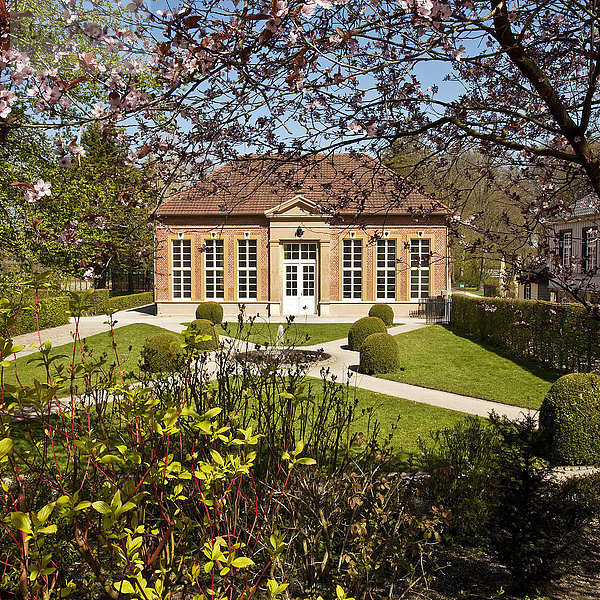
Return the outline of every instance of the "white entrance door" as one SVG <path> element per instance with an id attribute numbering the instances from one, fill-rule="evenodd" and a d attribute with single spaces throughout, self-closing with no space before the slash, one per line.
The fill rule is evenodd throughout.
<path id="1" fill-rule="evenodd" d="M 317 266 L 317 243 L 291 243 L 284 246 L 284 252 L 283 313 L 289 315 L 316 314 Z"/>

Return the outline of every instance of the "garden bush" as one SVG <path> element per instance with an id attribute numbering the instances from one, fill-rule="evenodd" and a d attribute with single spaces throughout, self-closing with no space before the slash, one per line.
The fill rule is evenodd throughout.
<path id="1" fill-rule="evenodd" d="M 110 291 L 107 289 L 100 289 L 98 288 L 93 290 L 93 293 L 86 299 L 90 305 L 90 313 L 95 315 L 104 314 L 108 314 L 110 311 Z"/>
<path id="2" fill-rule="evenodd" d="M 366 338 L 363 343 L 360 350 L 360 368 L 362 372 L 369 374 L 398 372 L 400 365 L 400 360 L 398 346 L 394 337 L 387 333 L 373 333 Z"/>
<path id="3" fill-rule="evenodd" d="M 124 310 L 128 310 L 134 308 L 151 304 L 154 302 L 154 295 L 152 291 L 147 292 L 143 292 L 119 296 L 111 297 L 108 302 L 110 312 L 114 312 Z"/>
<path id="4" fill-rule="evenodd" d="M 506 587 L 530 591 L 552 574 L 554 568 L 562 569 L 567 562 L 577 558 L 574 549 L 583 530 L 599 512 L 597 481 L 591 480 L 585 484 L 573 479 L 562 482 L 550 476 L 551 468 L 540 456 L 539 434 L 535 419 L 529 415 L 514 421 L 491 414 L 489 424 L 472 416 L 454 426 L 432 434 L 433 444 L 423 444 L 418 468 L 428 472 L 428 486 L 423 489 L 423 500 L 429 504 L 446 506 L 453 514 L 446 531 L 447 538 L 462 545 L 491 549 L 509 569 L 512 579 L 506 581 Z"/>
<path id="5" fill-rule="evenodd" d="M 209 301 L 199 304 L 196 310 L 196 319 L 206 319 L 211 321 L 214 325 L 221 323 L 223 319 L 223 307 L 218 302 Z"/>
<path id="6" fill-rule="evenodd" d="M 484 297 L 498 297 L 500 294 L 500 289 L 499 284 L 495 283 L 484 283 L 483 287 Z"/>
<path id="7" fill-rule="evenodd" d="M 392 326 L 394 321 L 394 316 L 393 309 L 389 305 L 385 304 L 374 304 L 370 309 L 368 315 L 374 317 L 379 317 L 384 323 L 388 327 Z"/>
<path id="8" fill-rule="evenodd" d="M 69 308 L 69 297 L 55 297 L 38 299 L 37 304 L 37 317 L 36 319 L 35 299 L 32 299 L 30 304 L 25 303 L 14 312 L 15 318 L 11 326 L 11 335 L 13 336 L 68 324 L 69 320 L 68 310 Z M 1 318 L 7 317 L 3 314 Z"/>
<path id="9" fill-rule="evenodd" d="M 552 385 L 541 406 L 539 417 L 540 429 L 548 445 L 549 456 L 553 463 L 568 465 L 600 464 L 600 374 L 574 373 L 561 377 Z"/>
<path id="10" fill-rule="evenodd" d="M 364 317 L 355 322 L 350 329 L 348 335 L 348 345 L 351 350 L 359 351 L 365 339 L 370 335 L 374 333 L 386 333 L 387 329 L 384 322 L 378 317 L 368 316 L 370 317 Z"/>
<path id="11" fill-rule="evenodd" d="M 216 350 L 219 346 L 219 336 L 212 321 L 200 318 L 195 320 L 190 324 L 189 329 L 194 331 L 196 335 L 206 336 L 210 336 L 210 339 L 197 341 L 193 341 L 194 346 L 197 350 L 204 351 L 209 351 Z"/>
<path id="12" fill-rule="evenodd" d="M 146 340 L 141 352 L 142 366 L 143 370 L 150 373 L 165 373 L 177 371 L 181 367 L 183 360 L 183 354 L 181 341 L 176 334 L 169 332 L 162 332 Z"/>
<path id="13" fill-rule="evenodd" d="M 450 326 L 455 332 L 472 338 L 501 350 L 514 358 L 525 359 L 558 372 L 591 372 L 600 360 L 600 321 L 587 314 L 583 306 L 574 304 L 562 304 L 543 301 L 521 300 L 498 298 L 473 298 L 455 294 L 452 299 Z"/>

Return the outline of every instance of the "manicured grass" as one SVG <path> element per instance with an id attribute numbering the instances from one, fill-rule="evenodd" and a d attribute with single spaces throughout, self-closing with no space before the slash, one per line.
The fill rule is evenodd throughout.
<path id="1" fill-rule="evenodd" d="M 137 367 L 141 349 L 147 338 L 166 330 L 153 325 L 140 323 L 123 326 L 114 330 L 116 349 L 122 372 L 134 371 Z M 16 368 L 21 385 L 28 386 L 33 384 L 34 378 L 44 383 L 46 379 L 46 369 L 36 361 L 40 356 L 40 352 L 17 358 Z M 85 338 L 85 343 L 93 352 L 92 358 L 96 359 L 105 354 L 107 358 L 105 368 L 115 361 L 115 353 L 113 349 L 110 334 L 107 332 L 98 334 Z M 73 343 L 52 348 L 50 356 L 59 355 L 67 355 L 59 362 L 64 362 L 69 372 L 73 354 Z M 16 384 L 15 370 L 13 364 L 11 367 L 3 369 L 4 382 L 10 384 Z M 81 350 L 79 344 L 76 354 L 76 364 L 81 364 Z"/>
<path id="2" fill-rule="evenodd" d="M 544 397 L 553 382 L 558 378 L 557 374 L 521 361 L 515 361 L 500 355 L 492 350 L 463 337 L 457 335 L 445 327 L 436 325 L 395 336 L 399 346 L 401 364 L 405 371 L 394 374 L 378 375 L 384 378 L 452 392 L 529 408 L 539 408 Z"/>
<path id="3" fill-rule="evenodd" d="M 475 287 L 461 287 L 453 289 L 453 292 L 466 292 L 480 296 L 483 296 L 484 293 L 482 289 L 479 289 Z"/>
<path id="4" fill-rule="evenodd" d="M 251 325 L 246 323 L 240 331 L 239 324 L 234 322 L 221 325 L 219 333 L 247 340 L 253 343 L 272 346 L 276 344 L 278 328 L 282 324 L 284 331 L 284 341 L 285 345 L 306 346 L 319 344 L 338 339 L 346 338 L 352 323 L 304 323 L 300 322 L 284 323 L 272 323 L 256 321 Z"/>
<path id="5" fill-rule="evenodd" d="M 451 426 L 466 417 L 465 413 L 458 412 L 400 398 L 393 397 L 363 389 L 356 388 L 353 392 L 359 400 L 358 407 L 359 411 L 370 408 L 374 409 L 373 417 L 380 422 L 382 437 L 390 436 L 394 453 L 405 459 L 419 451 L 418 441 L 421 437 L 426 444 L 431 431 Z M 356 423 L 356 429 L 360 430 L 368 425 L 368 415 L 364 414 Z"/>

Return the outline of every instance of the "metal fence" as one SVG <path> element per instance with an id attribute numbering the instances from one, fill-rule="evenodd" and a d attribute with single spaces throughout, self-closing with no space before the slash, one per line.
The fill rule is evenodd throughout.
<path id="1" fill-rule="evenodd" d="M 433 298 L 420 299 L 416 310 L 410 312 L 409 317 L 425 318 L 427 323 L 449 323 L 451 299 L 440 296 Z"/>

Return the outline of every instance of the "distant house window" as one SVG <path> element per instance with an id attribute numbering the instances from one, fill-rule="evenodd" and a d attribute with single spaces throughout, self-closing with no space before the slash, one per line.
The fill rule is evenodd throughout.
<path id="1" fill-rule="evenodd" d="M 224 299 L 224 241 L 211 239 L 205 241 L 206 250 L 204 254 L 205 262 L 205 299 L 212 300 Z"/>
<path id="2" fill-rule="evenodd" d="M 531 283 L 525 283 L 524 288 L 524 299 L 529 300 L 531 299 L 531 291 L 532 293 L 531 287 Z"/>
<path id="3" fill-rule="evenodd" d="M 396 240 L 392 239 L 377 240 L 376 251 L 376 293 L 377 299 L 395 299 L 396 295 Z"/>
<path id="4" fill-rule="evenodd" d="M 257 252 L 257 240 L 238 240 L 238 259 L 237 270 L 238 300 L 248 300 L 257 299 L 258 283 Z"/>
<path id="5" fill-rule="evenodd" d="M 593 271 L 597 266 L 597 259 L 598 229 L 594 227 L 583 229 L 582 246 L 583 269 L 586 271 Z"/>
<path id="6" fill-rule="evenodd" d="M 192 295 L 192 263 L 191 240 L 179 240 L 172 240 L 172 298 L 182 300 L 191 299 Z"/>
<path id="7" fill-rule="evenodd" d="M 431 246 L 429 239 L 418 238 L 410 240 L 410 299 L 430 298 L 430 268 Z"/>
<path id="8" fill-rule="evenodd" d="M 358 239 L 347 239 L 343 241 L 342 264 L 342 295 L 343 299 L 362 299 L 362 240 Z"/>
<path id="9" fill-rule="evenodd" d="M 559 235 L 559 254 L 561 263 L 564 268 L 571 268 L 572 252 L 572 231 L 562 231 Z"/>

